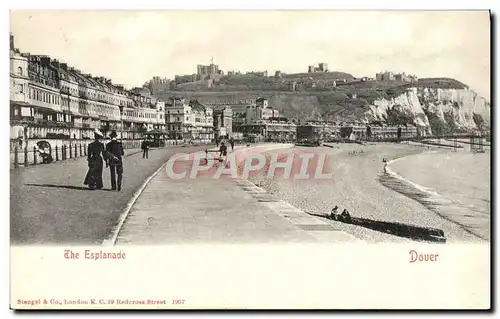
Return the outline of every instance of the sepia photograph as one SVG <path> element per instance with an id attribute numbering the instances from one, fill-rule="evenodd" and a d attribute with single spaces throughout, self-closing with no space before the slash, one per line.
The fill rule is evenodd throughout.
<path id="1" fill-rule="evenodd" d="M 10 15 L 10 250 L 11 309 L 479 309 L 491 309 L 490 291 L 492 144 L 491 63 L 492 14 L 487 10 L 411 11 L 262 10 L 258 11 L 214 10 L 11 10 Z M 342 291 L 328 291 L 337 285 Z"/>

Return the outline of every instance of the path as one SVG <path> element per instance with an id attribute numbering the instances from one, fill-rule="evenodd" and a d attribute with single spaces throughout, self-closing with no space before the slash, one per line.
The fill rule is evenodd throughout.
<path id="1" fill-rule="evenodd" d="M 104 184 L 104 189 L 99 191 L 89 191 L 83 183 L 87 168 L 86 158 L 77 158 L 45 165 L 38 165 L 10 172 L 10 185 L 11 199 L 10 203 L 11 231 L 11 244 L 100 244 L 109 234 L 117 222 L 120 214 L 134 193 L 150 175 L 154 172 L 173 154 L 179 152 L 194 152 L 205 148 L 207 146 L 195 146 L 193 147 L 174 147 L 155 149 L 150 150 L 149 159 L 142 159 L 140 150 L 126 150 L 126 156 L 124 160 L 124 172 L 122 192 L 110 191 L 110 178 L 109 169 L 105 169 L 103 174 Z"/>
<path id="2" fill-rule="evenodd" d="M 233 244 L 238 243 L 302 243 L 322 241 L 335 242 L 353 241 L 355 239 L 320 219 L 307 215 L 289 204 L 273 198 L 263 190 L 245 180 L 229 179 L 215 179 L 210 176 L 199 176 L 194 179 L 173 180 L 168 176 L 166 170 L 161 170 L 150 182 L 132 208 L 119 234 L 116 244 L 144 244 L 215 243 Z M 190 170 L 193 162 L 185 161 L 175 166 L 181 172 Z"/>

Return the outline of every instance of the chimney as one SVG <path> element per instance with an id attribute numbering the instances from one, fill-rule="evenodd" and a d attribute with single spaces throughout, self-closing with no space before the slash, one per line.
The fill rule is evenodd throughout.
<path id="1" fill-rule="evenodd" d="M 14 36 L 11 34 L 10 35 L 10 50 L 14 50 L 15 48 Z"/>
<path id="2" fill-rule="evenodd" d="M 41 63 L 43 66 L 47 66 L 49 65 L 51 61 L 50 57 L 46 56 L 41 56 L 40 59 Z"/>

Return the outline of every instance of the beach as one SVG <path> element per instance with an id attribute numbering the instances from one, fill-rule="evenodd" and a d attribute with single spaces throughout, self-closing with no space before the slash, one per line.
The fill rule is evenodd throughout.
<path id="1" fill-rule="evenodd" d="M 474 183 L 462 183 L 462 186 L 450 186 L 446 192 L 442 192 L 450 183 L 442 176 L 447 175 L 454 176 L 460 165 L 460 160 L 470 161 L 469 165 L 474 165 L 473 153 L 463 153 L 449 169 L 434 165 L 441 175 L 435 174 L 428 165 L 417 166 L 432 160 L 437 148 L 406 144 L 384 143 L 370 143 L 366 145 L 352 144 L 333 144 L 329 147 L 295 147 L 285 150 L 270 151 L 265 155 L 312 152 L 317 155 L 324 154 L 328 160 L 327 166 L 331 169 L 332 176 L 331 180 L 297 180 L 284 178 L 279 174 L 271 178 L 263 173 L 249 178 L 251 181 L 265 189 L 270 193 L 306 211 L 328 214 L 337 204 L 340 212 L 346 208 L 352 216 L 384 221 L 404 223 L 418 226 L 438 228 L 443 230 L 448 243 L 475 242 L 483 242 L 490 237 L 482 233 L 475 233 L 454 220 L 442 215 L 434 208 L 405 194 L 404 187 L 415 187 L 403 180 L 402 176 L 428 187 L 435 187 L 446 195 L 455 194 L 453 198 L 460 197 L 462 193 L 472 198 L 471 205 L 475 205 L 484 211 L 489 204 L 489 199 L 484 198 L 484 194 L 489 192 L 489 166 L 485 168 L 484 160 L 476 166 L 482 166 L 482 173 L 475 173 L 471 170 L 472 175 L 479 174 Z M 348 233 L 368 242 L 408 242 L 411 240 L 357 226 L 331 221 Z M 389 161 L 399 159 L 387 166 L 402 174 L 397 182 L 386 172 L 384 158 Z M 433 177 L 443 183 L 436 186 L 431 183 Z M 484 229 L 484 218 L 479 218 L 480 223 Z M 467 172 L 469 167 L 464 167 L 460 170 Z M 453 151 L 436 151 L 449 154 Z M 469 186 L 469 191 L 462 190 Z M 386 181 L 392 179 L 391 184 Z M 462 176 L 466 180 L 468 176 Z M 474 196 L 481 193 L 479 197 Z"/>

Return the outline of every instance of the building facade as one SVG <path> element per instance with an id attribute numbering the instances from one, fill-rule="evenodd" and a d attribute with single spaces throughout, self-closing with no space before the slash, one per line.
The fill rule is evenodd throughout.
<path id="1" fill-rule="evenodd" d="M 216 138 L 227 137 L 231 137 L 233 132 L 233 126 L 232 122 L 233 118 L 233 113 L 231 107 L 222 105 L 223 106 L 216 106 L 213 111 L 213 116 L 214 134 Z"/>
<path id="2" fill-rule="evenodd" d="M 170 91 L 172 88 L 173 90 L 172 83 L 169 79 L 156 76 L 149 81 L 145 84 L 149 89 L 151 93 L 151 94 L 155 95 L 163 92 Z"/>
<path id="3" fill-rule="evenodd" d="M 279 110 L 269 107 L 268 100 L 264 98 L 256 98 L 255 104 L 247 106 L 246 113 L 246 124 L 251 124 L 257 121 L 266 120 L 273 118 L 279 118 Z"/>
<path id="4" fill-rule="evenodd" d="M 200 80 L 204 80 L 208 78 L 212 78 L 217 75 L 221 75 L 223 74 L 222 70 L 219 69 L 219 66 L 214 64 L 212 59 L 211 63 L 208 65 L 200 65 L 202 64 L 197 65 L 197 73 L 193 81 Z"/>
<path id="5" fill-rule="evenodd" d="M 384 72 L 376 73 L 376 78 L 374 78 L 378 81 L 398 81 L 402 82 L 413 83 L 418 82 L 418 77 L 415 75 L 407 74 L 403 72 L 404 73 L 395 73 L 391 71 L 386 71 Z"/>
<path id="6" fill-rule="evenodd" d="M 328 64 L 326 63 L 319 63 L 317 68 L 315 65 L 312 65 L 308 66 L 308 73 L 329 72 L 328 71 Z"/>
<path id="7" fill-rule="evenodd" d="M 10 62 L 11 64 L 10 77 L 11 140 L 40 139 L 92 139 L 94 129 L 100 129 L 106 135 L 112 130 L 118 131 L 124 139 L 142 139 L 149 129 L 165 130 L 165 121 L 163 112 L 153 99 L 140 93 L 131 92 L 126 90 L 120 85 L 112 84 L 110 80 L 100 77 L 94 77 L 47 56 L 39 55 L 21 54 L 14 44 L 14 38 L 11 36 Z"/>
<path id="8" fill-rule="evenodd" d="M 247 74 L 245 75 L 251 75 L 263 77 L 267 77 L 268 75 L 268 71 L 250 71 L 245 73 Z"/>
<path id="9" fill-rule="evenodd" d="M 196 101 L 191 102 L 184 99 L 176 98 L 172 98 L 167 102 L 165 104 L 165 112 L 166 124 L 169 138 L 174 139 L 182 139 L 192 141 L 208 142 L 214 139 L 214 113 L 212 108 L 204 105 Z"/>

